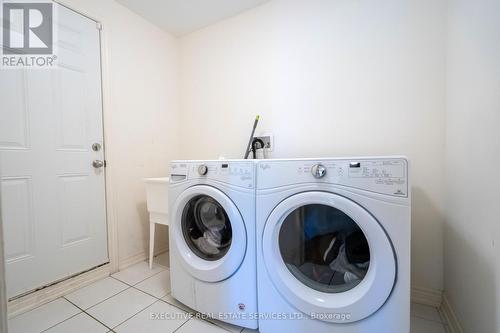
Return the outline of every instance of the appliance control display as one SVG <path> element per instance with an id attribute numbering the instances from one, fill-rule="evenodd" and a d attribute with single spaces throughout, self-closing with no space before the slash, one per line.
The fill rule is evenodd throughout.
<path id="1" fill-rule="evenodd" d="M 208 181 L 212 180 L 227 183 L 234 185 L 238 185 L 245 188 L 252 188 L 255 186 L 254 165 L 250 163 L 238 162 L 219 162 L 211 161 L 201 162 L 193 161 L 193 162 L 183 163 L 183 171 L 186 176 L 184 179 L 188 179 L 199 178 Z M 180 169 L 179 167 L 180 163 L 172 163 L 172 174 Z"/>
<path id="2" fill-rule="evenodd" d="M 403 162 L 399 161 L 364 161 L 362 162 L 356 162 L 360 166 L 353 167 L 352 161 L 350 164 L 349 173 L 349 177 L 354 178 L 360 177 L 365 178 L 404 178 L 404 167 Z"/>
<path id="3" fill-rule="evenodd" d="M 353 187 L 361 188 L 376 192 L 399 196 L 405 196 L 408 190 L 406 182 L 407 176 L 407 168 L 405 159 L 379 159 L 341 160 L 310 161 L 298 163 L 293 172 L 304 178 L 299 178 L 303 182 L 322 182 L 333 183 Z M 319 173 L 318 166 L 325 168 Z"/>

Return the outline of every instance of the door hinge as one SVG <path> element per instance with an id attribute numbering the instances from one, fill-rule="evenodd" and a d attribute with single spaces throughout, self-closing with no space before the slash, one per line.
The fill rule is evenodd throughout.
<path id="1" fill-rule="evenodd" d="M 98 30 L 102 30 L 102 24 L 100 22 L 96 22 L 96 27 Z"/>

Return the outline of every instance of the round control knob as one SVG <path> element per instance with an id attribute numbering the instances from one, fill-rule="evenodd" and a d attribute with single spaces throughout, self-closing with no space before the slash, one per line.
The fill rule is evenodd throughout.
<path id="1" fill-rule="evenodd" d="M 198 167 L 198 171 L 199 175 L 203 175 L 202 176 L 207 174 L 208 170 L 207 166 L 205 165 L 201 165 Z"/>
<path id="2" fill-rule="evenodd" d="M 312 167 L 311 172 L 314 177 L 319 179 L 320 178 L 324 177 L 326 174 L 326 169 L 323 165 L 319 164 L 317 164 Z"/>

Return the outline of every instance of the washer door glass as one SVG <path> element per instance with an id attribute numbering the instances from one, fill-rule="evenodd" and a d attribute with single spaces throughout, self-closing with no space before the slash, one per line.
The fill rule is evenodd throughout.
<path id="1" fill-rule="evenodd" d="M 213 261 L 221 259 L 228 251 L 231 245 L 232 237 L 232 232 L 231 223 L 226 212 L 220 203 L 210 196 L 200 195 L 189 200 L 183 211 L 182 218 L 182 231 L 185 240 L 190 249 L 199 257 L 205 260 Z"/>
<path id="2" fill-rule="evenodd" d="M 363 280 L 368 271 L 370 263 L 370 251 L 368 242 L 363 232 L 355 221 L 342 211 L 331 206 L 316 204 L 309 204 L 294 209 L 284 220 L 279 233 L 279 246 L 281 255 L 286 266 L 297 279 L 307 286 L 321 292 L 328 293 L 341 293 L 354 288 Z"/>
<path id="3" fill-rule="evenodd" d="M 294 194 L 277 204 L 267 218 L 262 235 L 262 255 L 268 276 L 282 297 L 292 306 L 308 315 L 317 315 L 317 319 L 329 322 L 342 323 L 354 322 L 366 318 L 378 310 L 389 298 L 396 280 L 396 257 L 391 243 L 385 231 L 373 215 L 357 203 L 338 194 L 318 191 L 311 191 Z"/>

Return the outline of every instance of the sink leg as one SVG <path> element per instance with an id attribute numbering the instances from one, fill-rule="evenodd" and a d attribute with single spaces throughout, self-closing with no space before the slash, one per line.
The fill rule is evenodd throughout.
<path id="1" fill-rule="evenodd" d="M 149 265 L 150 269 L 152 269 L 154 254 L 154 249 L 155 231 L 155 224 L 154 222 L 150 222 L 150 231 L 149 250 Z"/>

